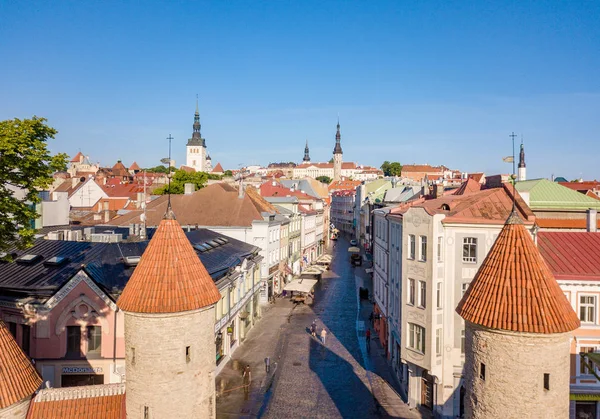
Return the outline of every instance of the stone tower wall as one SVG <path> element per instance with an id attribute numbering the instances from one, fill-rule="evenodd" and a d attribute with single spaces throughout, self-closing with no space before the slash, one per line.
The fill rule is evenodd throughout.
<path id="1" fill-rule="evenodd" d="M 0 409 L 0 419 L 26 419 L 29 407 L 31 401 L 31 397 L 28 397 L 3 409 Z"/>
<path id="2" fill-rule="evenodd" d="M 342 163 L 342 154 L 338 153 L 334 154 L 333 158 L 334 174 L 334 181 L 338 181 L 341 179 Z"/>
<path id="3" fill-rule="evenodd" d="M 199 145 L 195 146 L 186 146 L 186 166 L 192 167 L 198 171 L 206 171 L 206 156 L 207 158 L 206 148 Z M 193 149 L 197 149 L 200 151 L 197 153 L 192 153 L 191 150 Z M 193 162 L 195 160 L 196 164 L 194 166 Z"/>
<path id="4" fill-rule="evenodd" d="M 465 401 L 466 418 L 480 419 L 499 418 L 569 418 L 570 342 L 570 334 L 539 334 L 517 333 L 487 329 L 467 322 L 466 331 L 464 381 L 466 389 Z M 544 373 L 550 373 L 549 390 L 544 390 Z M 485 364 L 485 381 L 480 377 L 481 363 Z"/>
<path id="5" fill-rule="evenodd" d="M 128 419 L 144 419 L 144 408 L 149 407 L 149 419 L 191 418 L 203 418 L 210 419 L 215 417 L 215 382 L 214 373 L 215 367 L 214 306 L 204 309 L 180 313 L 154 315 L 125 312 L 126 380 L 126 407 Z M 190 346 L 190 361 L 186 361 L 186 346 Z"/>

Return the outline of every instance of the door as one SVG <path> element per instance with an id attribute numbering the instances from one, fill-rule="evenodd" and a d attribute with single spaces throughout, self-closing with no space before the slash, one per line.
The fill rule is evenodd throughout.
<path id="1" fill-rule="evenodd" d="M 432 381 L 424 377 L 421 377 L 421 404 L 431 409 L 433 408 L 432 402 L 433 400 L 432 394 L 433 392 L 433 385 Z"/>

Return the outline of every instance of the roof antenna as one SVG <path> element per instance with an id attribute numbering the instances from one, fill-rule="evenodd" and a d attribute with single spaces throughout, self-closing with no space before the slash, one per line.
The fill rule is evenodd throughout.
<path id="1" fill-rule="evenodd" d="M 513 189 L 512 206 L 512 212 L 511 216 L 517 214 L 515 214 L 516 202 L 515 204 L 516 198 L 516 188 L 515 155 L 515 139 L 516 135 L 513 131 L 511 135 L 509 135 L 512 139 L 512 159 L 513 169 L 511 178 L 512 178 Z"/>
<path id="2" fill-rule="evenodd" d="M 175 219 L 171 204 L 171 179 L 172 175 L 171 170 L 171 142 L 173 138 L 170 133 L 167 138 L 169 141 L 168 165 L 168 175 L 167 173 L 168 181 L 168 199 L 167 210 L 165 214 L 165 219 Z"/>

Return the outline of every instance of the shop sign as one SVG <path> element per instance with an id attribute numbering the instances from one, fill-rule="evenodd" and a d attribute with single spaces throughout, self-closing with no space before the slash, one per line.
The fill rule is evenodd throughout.
<path id="1" fill-rule="evenodd" d="M 63 367 L 62 369 L 62 373 L 65 374 L 95 374 L 104 372 L 102 367 Z"/>

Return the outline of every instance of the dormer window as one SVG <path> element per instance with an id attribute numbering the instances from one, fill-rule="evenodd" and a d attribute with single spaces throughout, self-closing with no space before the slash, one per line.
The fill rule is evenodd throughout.
<path id="1" fill-rule="evenodd" d="M 26 264 L 32 264 L 36 262 L 42 258 L 42 255 L 26 254 L 19 257 L 16 261 L 17 263 Z"/>

